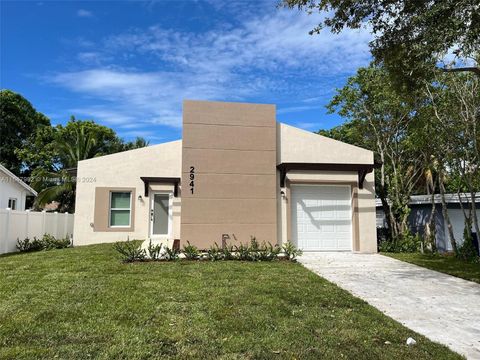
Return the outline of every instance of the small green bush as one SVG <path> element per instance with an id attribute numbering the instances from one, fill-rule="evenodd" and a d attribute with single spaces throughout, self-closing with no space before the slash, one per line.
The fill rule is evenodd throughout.
<path id="1" fill-rule="evenodd" d="M 174 261 L 179 259 L 180 251 L 179 249 L 173 248 L 165 247 L 165 250 L 164 259 L 168 261 Z"/>
<path id="2" fill-rule="evenodd" d="M 56 239 L 53 235 L 45 234 L 42 238 L 41 240 L 43 247 L 45 250 L 58 249 L 66 248 L 70 246 L 71 244 L 70 240 L 68 237 L 63 239 Z"/>
<path id="3" fill-rule="evenodd" d="M 147 249 L 148 251 L 149 258 L 152 260 L 159 260 L 161 257 L 162 244 L 152 244 L 151 238 Z"/>
<path id="4" fill-rule="evenodd" d="M 266 244 L 263 244 L 262 248 L 259 251 L 259 260 L 262 261 L 272 261 L 277 259 L 282 249 L 281 247 L 277 245 L 273 245 L 270 243 Z"/>
<path id="5" fill-rule="evenodd" d="M 207 251 L 207 253 L 206 255 L 208 260 L 213 261 L 223 260 L 224 258 L 224 254 L 222 249 L 220 248 L 219 247 L 217 243 L 216 243 L 210 247 Z"/>
<path id="6" fill-rule="evenodd" d="M 292 242 L 288 241 L 288 242 L 284 244 L 282 248 L 285 255 L 285 258 L 288 260 L 295 261 L 297 257 L 302 255 L 303 253 L 303 251 L 299 249 L 296 248 Z"/>
<path id="7" fill-rule="evenodd" d="M 278 245 L 273 246 L 271 243 L 266 243 L 264 242 L 261 244 L 257 241 L 255 237 L 251 237 L 250 247 L 248 253 L 244 257 L 251 261 L 271 261 L 276 259 L 280 253 L 281 249 Z"/>
<path id="8" fill-rule="evenodd" d="M 480 262 L 480 258 L 477 252 L 477 250 L 474 244 L 471 229 L 472 223 L 471 225 L 471 220 L 467 219 L 466 218 L 463 236 L 464 242 L 457 248 L 457 252 L 456 256 L 462 260 L 469 262 Z"/>
<path id="9" fill-rule="evenodd" d="M 30 252 L 43 250 L 43 246 L 41 241 L 34 237 L 32 242 L 28 237 L 23 240 L 17 239 L 17 246 L 16 244 L 17 249 L 21 252 Z"/>
<path id="10" fill-rule="evenodd" d="M 42 238 L 38 240 L 35 236 L 31 242 L 29 238 L 22 240 L 17 239 L 17 243 L 16 248 L 21 252 L 28 252 L 46 250 L 59 249 L 66 248 L 71 246 L 71 240 L 67 237 L 63 239 L 57 239 L 52 235 L 48 234 L 44 234 Z"/>
<path id="11" fill-rule="evenodd" d="M 195 260 L 199 259 L 200 255 L 200 253 L 199 249 L 195 246 L 190 244 L 188 240 L 187 243 L 187 245 L 184 245 L 183 249 L 183 253 L 186 259 L 191 260 Z"/>
<path id="12" fill-rule="evenodd" d="M 137 241 L 133 241 L 128 240 L 124 242 L 116 242 L 113 246 L 115 250 L 119 253 L 123 262 L 127 262 L 144 261 L 146 258 L 146 254 L 145 250 L 141 248 Z"/>
<path id="13" fill-rule="evenodd" d="M 224 261 L 225 260 L 234 260 L 236 259 L 233 246 L 226 245 L 221 251 L 222 251 Z"/>
<path id="14" fill-rule="evenodd" d="M 247 261 L 251 260 L 251 253 L 250 255 L 251 250 L 249 246 L 242 243 L 242 244 L 239 245 L 234 247 L 236 254 L 236 258 L 239 260 L 243 261 Z"/>
<path id="15" fill-rule="evenodd" d="M 296 257 L 302 254 L 293 244 L 289 242 L 282 247 L 264 242 L 260 244 L 253 236 L 249 244 L 242 243 L 236 246 L 226 245 L 222 248 L 215 242 L 207 251 L 201 251 L 195 246 L 191 244 L 187 241 L 182 250 L 162 246 L 162 244 L 153 245 L 150 241 L 146 252 L 134 241 L 118 242 L 114 244 L 114 249 L 121 254 L 123 262 L 143 261 L 147 259 L 147 254 L 150 259 L 154 261 L 173 261 L 179 259 L 182 252 L 186 260 L 197 260 L 205 258 L 211 261 L 231 260 L 250 261 L 273 261 L 278 259 L 283 249 L 285 259 L 295 261 Z"/>
<path id="16" fill-rule="evenodd" d="M 390 240 L 385 240 L 379 243 L 379 252 L 395 252 L 412 253 L 421 251 L 423 241 L 419 234 L 414 235 L 408 232 L 400 236 L 396 239 Z"/>

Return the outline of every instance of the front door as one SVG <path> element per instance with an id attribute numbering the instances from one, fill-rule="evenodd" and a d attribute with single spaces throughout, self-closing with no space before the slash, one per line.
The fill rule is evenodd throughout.
<path id="1" fill-rule="evenodd" d="M 151 198 L 150 215 L 150 238 L 170 238 L 171 231 L 172 205 L 172 197 L 173 197 L 171 193 L 153 193 Z"/>

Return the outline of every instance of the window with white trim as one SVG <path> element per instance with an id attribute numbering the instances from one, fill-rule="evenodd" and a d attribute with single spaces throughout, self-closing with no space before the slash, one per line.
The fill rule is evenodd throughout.
<path id="1" fill-rule="evenodd" d="M 110 194 L 109 224 L 110 227 L 130 227 L 131 221 L 131 202 L 132 192 L 111 191 Z"/>
<path id="2" fill-rule="evenodd" d="M 8 208 L 10 208 L 12 210 L 16 210 L 17 199 L 15 198 L 9 198 L 8 203 Z"/>

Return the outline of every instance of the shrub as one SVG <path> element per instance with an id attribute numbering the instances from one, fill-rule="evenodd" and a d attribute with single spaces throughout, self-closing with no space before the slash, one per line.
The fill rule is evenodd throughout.
<path id="1" fill-rule="evenodd" d="M 34 237 L 32 242 L 28 237 L 23 240 L 21 240 L 17 239 L 17 246 L 16 244 L 17 249 L 21 252 L 27 252 L 38 251 L 43 250 L 43 246 L 41 241 Z"/>
<path id="2" fill-rule="evenodd" d="M 174 261 L 179 259 L 180 250 L 176 248 L 174 248 L 164 247 L 165 251 L 164 256 L 165 260 L 170 261 Z"/>
<path id="3" fill-rule="evenodd" d="M 17 243 L 16 248 L 21 252 L 27 252 L 44 250 L 59 249 L 66 248 L 71 246 L 71 240 L 67 237 L 63 239 L 57 239 L 52 235 L 44 234 L 42 238 L 38 240 L 35 236 L 31 242 L 29 238 L 22 240 L 17 239 Z"/>
<path id="4" fill-rule="evenodd" d="M 214 244 L 214 245 L 210 247 L 207 251 L 207 259 L 211 261 L 216 261 L 224 259 L 223 250 L 220 248 L 219 247 L 217 243 Z"/>
<path id="5" fill-rule="evenodd" d="M 223 255 L 223 259 L 226 260 L 234 260 L 236 259 L 233 246 L 229 246 L 227 245 L 222 249 L 221 250 Z"/>
<path id="6" fill-rule="evenodd" d="M 245 261 L 251 260 L 251 253 L 250 255 L 251 250 L 248 245 L 244 245 L 243 243 L 235 247 L 235 249 L 237 257 L 238 260 Z"/>
<path id="7" fill-rule="evenodd" d="M 42 237 L 41 242 L 43 246 L 43 249 L 47 250 L 56 249 L 60 249 L 69 247 L 71 244 L 70 239 L 67 237 L 63 239 L 57 239 L 52 235 L 46 234 Z"/>
<path id="8" fill-rule="evenodd" d="M 270 243 L 266 244 L 264 243 L 262 247 L 259 251 L 259 260 L 262 261 L 272 261 L 277 259 L 282 249 L 277 245 L 273 245 Z"/>
<path id="9" fill-rule="evenodd" d="M 379 250 L 382 252 L 398 252 L 411 253 L 418 252 L 422 249 L 422 245 L 423 241 L 419 234 L 414 235 L 409 232 L 404 233 L 406 234 L 401 235 L 395 239 L 382 241 L 379 246 Z"/>
<path id="10" fill-rule="evenodd" d="M 285 258 L 288 260 L 295 261 L 297 256 L 301 256 L 303 253 L 303 251 L 295 247 L 294 244 L 289 241 L 288 242 L 284 244 L 282 248 L 285 255 Z"/>
<path id="11" fill-rule="evenodd" d="M 120 253 L 123 262 L 144 261 L 146 257 L 146 253 L 144 249 L 141 249 L 140 245 L 135 241 L 128 240 L 124 242 L 116 242 L 113 246 L 116 251 Z"/>
<path id="12" fill-rule="evenodd" d="M 151 238 L 147 249 L 148 251 L 149 258 L 152 260 L 159 260 L 161 257 L 162 244 L 152 244 Z"/>
<path id="13" fill-rule="evenodd" d="M 463 236 L 464 240 L 462 244 L 457 248 L 457 252 L 456 256 L 461 259 L 465 261 L 472 262 L 480 262 L 480 258 L 475 247 L 471 230 L 471 220 L 467 219 L 466 218 Z"/>
<path id="14" fill-rule="evenodd" d="M 199 259 L 200 255 L 199 249 L 195 246 L 190 244 L 188 240 L 187 243 L 187 245 L 184 245 L 183 251 L 183 255 L 184 253 L 186 259 L 190 260 L 194 260 Z"/>

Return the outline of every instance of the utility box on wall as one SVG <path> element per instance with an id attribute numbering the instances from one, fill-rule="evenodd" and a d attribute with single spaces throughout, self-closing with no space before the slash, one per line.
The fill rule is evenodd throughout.
<path id="1" fill-rule="evenodd" d="M 248 243 L 251 236 L 255 236 L 257 240 L 276 243 L 277 229 L 276 190 L 276 120 L 275 105 L 194 101 L 185 101 L 183 107 L 182 181 L 182 202 L 181 233 L 182 243 L 190 242 L 200 248 L 207 248 L 216 241 L 220 246 L 223 240 L 230 244 Z"/>

